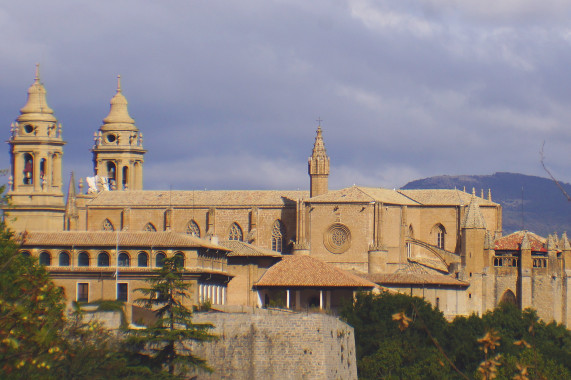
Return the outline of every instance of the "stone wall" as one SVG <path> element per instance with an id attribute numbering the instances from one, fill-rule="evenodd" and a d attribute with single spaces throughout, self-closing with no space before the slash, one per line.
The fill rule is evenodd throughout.
<path id="1" fill-rule="evenodd" d="M 194 343 L 193 353 L 197 356 L 205 359 L 214 370 L 212 374 L 198 373 L 197 379 L 205 380 L 232 379 L 309 379 L 357 379 L 354 333 L 353 328 L 335 317 L 323 314 L 285 313 L 256 309 L 255 314 L 239 313 L 196 313 L 193 317 L 193 323 L 211 323 L 215 326 L 214 333 L 220 337 L 217 341 L 204 343 Z"/>

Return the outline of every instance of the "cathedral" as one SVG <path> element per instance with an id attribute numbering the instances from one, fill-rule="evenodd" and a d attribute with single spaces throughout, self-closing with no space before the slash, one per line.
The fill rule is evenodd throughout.
<path id="1" fill-rule="evenodd" d="M 184 278 L 192 284 L 189 304 L 199 307 L 207 303 L 220 310 L 233 311 L 243 308 L 279 307 L 297 310 L 318 309 L 335 310 L 358 291 L 394 291 L 423 297 L 450 318 L 459 315 L 480 314 L 504 302 L 535 308 L 543 320 L 571 324 L 571 288 L 571 247 L 566 235 L 543 238 L 527 231 L 502 236 L 502 206 L 492 201 L 491 191 L 469 192 L 457 189 L 401 190 L 354 186 L 336 190 L 329 189 L 330 161 L 319 124 L 308 163 L 308 191 L 269 190 L 203 191 L 149 191 L 143 189 L 144 155 L 143 136 L 130 115 L 119 78 L 116 93 L 111 99 L 110 110 L 97 130 L 94 126 L 92 150 L 93 174 L 77 181 L 72 174 L 64 194 L 62 163 L 65 143 L 61 127 L 48 103 L 38 70 L 28 93 L 28 100 L 11 126 L 9 139 L 11 172 L 8 185 L 9 205 L 4 207 L 4 219 L 21 240 L 21 254 L 35 256 L 47 269 L 57 285 L 62 287 L 69 303 L 117 299 L 125 302 L 128 318 L 137 322 L 145 312 L 136 306 L 136 288 L 145 287 L 145 280 L 169 257 L 175 257 L 184 269 Z"/>

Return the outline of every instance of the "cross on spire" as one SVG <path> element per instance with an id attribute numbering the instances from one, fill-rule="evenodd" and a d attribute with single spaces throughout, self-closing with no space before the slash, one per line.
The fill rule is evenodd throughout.
<path id="1" fill-rule="evenodd" d="M 319 128 L 321 126 L 321 122 L 323 121 L 319 116 L 318 119 L 316 120 L 318 123 Z"/>

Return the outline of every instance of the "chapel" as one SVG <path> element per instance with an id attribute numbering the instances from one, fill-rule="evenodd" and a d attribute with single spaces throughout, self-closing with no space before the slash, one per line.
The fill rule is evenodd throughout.
<path id="1" fill-rule="evenodd" d="M 64 194 L 62 163 L 65 143 L 62 128 L 47 102 L 46 91 L 37 69 L 26 103 L 11 126 L 8 140 L 11 163 L 7 194 L 12 201 L 4 209 L 4 219 L 21 240 L 21 253 L 35 257 L 47 268 L 56 283 L 63 288 L 69 303 L 116 299 L 126 302 L 128 317 L 135 321 L 144 313 L 135 305 L 136 291 L 167 257 L 176 257 L 184 271 L 184 278 L 192 284 L 191 304 L 199 307 L 205 303 L 227 311 L 241 308 L 278 307 L 296 310 L 323 309 L 334 310 L 358 291 L 395 291 L 424 297 L 449 317 L 485 312 L 505 301 L 537 309 L 541 318 L 571 324 L 569 281 L 571 274 L 571 249 L 566 235 L 543 238 L 526 231 L 502 236 L 502 206 L 492 201 L 492 195 L 455 189 L 401 190 L 356 186 L 339 189 L 329 189 L 330 159 L 326 151 L 322 126 L 318 125 L 308 164 L 308 190 L 267 190 L 151 191 L 143 189 L 144 157 L 143 135 L 130 115 L 120 81 L 101 125 L 85 132 L 93 135 L 93 172 L 77 181 L 72 173 Z"/>

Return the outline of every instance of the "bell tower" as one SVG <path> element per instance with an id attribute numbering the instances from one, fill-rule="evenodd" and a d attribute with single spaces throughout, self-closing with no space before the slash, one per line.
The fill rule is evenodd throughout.
<path id="1" fill-rule="evenodd" d="M 143 148 L 143 136 L 135 125 L 135 121 L 130 117 L 127 107 L 128 102 L 122 93 L 120 76 L 118 76 L 117 92 L 110 101 L 110 111 L 99 130 L 94 135 L 94 145 L 92 149 L 95 174 L 106 184 L 109 190 L 143 190 L 143 157 L 146 152 Z"/>
<path id="2" fill-rule="evenodd" d="M 10 205 L 5 208 L 6 220 L 10 228 L 16 231 L 32 230 L 39 231 L 57 231 L 63 229 L 63 216 L 65 209 L 62 188 L 62 168 L 63 142 L 61 124 L 58 125 L 52 109 L 47 105 L 45 88 L 40 81 L 39 66 L 37 64 L 34 82 L 28 90 L 27 104 L 20 110 L 20 115 L 11 126 L 9 139 L 11 164 L 11 173 L 7 194 L 10 198 Z"/>
<path id="3" fill-rule="evenodd" d="M 310 178 L 310 197 L 314 197 L 328 192 L 328 181 L 330 160 L 326 153 L 322 133 L 321 124 L 318 127 L 314 145 L 312 155 L 308 160 L 308 170 Z"/>

